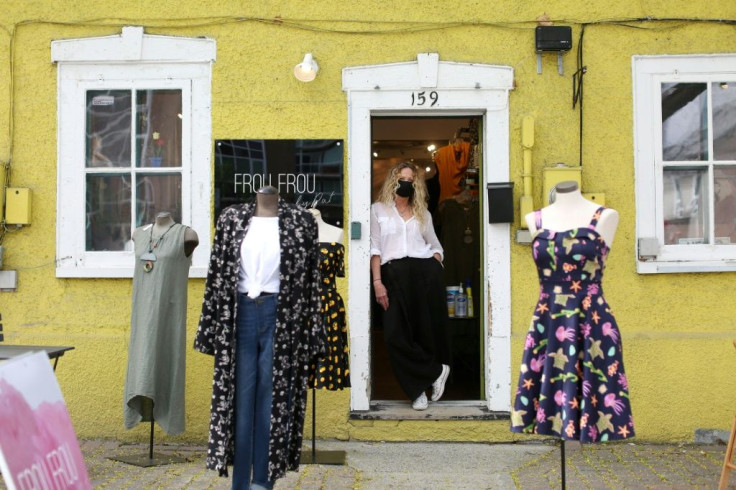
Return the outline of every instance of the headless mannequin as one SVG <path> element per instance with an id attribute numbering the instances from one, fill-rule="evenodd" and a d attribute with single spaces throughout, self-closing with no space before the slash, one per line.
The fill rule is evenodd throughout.
<path id="1" fill-rule="evenodd" d="M 151 427 L 150 431 L 149 450 L 147 455 L 140 456 L 136 455 L 132 456 L 128 455 L 110 458 L 138 466 L 146 467 L 164 464 L 183 462 L 184 459 L 176 457 L 172 459 L 166 456 L 159 454 L 154 455 L 154 417 L 153 413 L 154 403 L 153 399 L 144 395 L 136 395 L 140 400 L 140 410 L 142 421 L 150 421 Z M 150 237 L 156 236 L 161 237 L 176 223 L 169 211 L 163 211 L 156 214 L 153 225 L 145 225 L 142 230 L 147 230 L 152 227 Z M 187 227 L 184 233 L 184 248 L 186 256 L 190 257 L 199 242 L 197 233 L 192 229 Z"/>
<path id="2" fill-rule="evenodd" d="M 570 229 L 588 227 L 593 215 L 600 205 L 592 202 L 583 197 L 575 181 L 564 181 L 555 187 L 556 197 L 555 202 L 541 209 L 543 228 L 555 231 L 566 231 Z M 607 207 L 602 213 L 596 226 L 596 230 L 603 238 L 610 249 L 615 235 L 619 218 L 618 212 Z M 526 214 L 525 218 L 529 231 L 533 234 L 537 231 L 534 212 Z"/>
<path id="3" fill-rule="evenodd" d="M 160 212 L 156 215 L 153 226 L 153 235 L 158 236 L 162 236 L 169 228 L 175 224 L 175 222 L 170 212 L 163 211 L 165 212 Z M 194 250 L 198 245 L 199 241 L 197 233 L 192 228 L 187 228 L 184 235 L 185 245 L 185 253 L 187 257 L 191 256 Z"/>
<path id="4" fill-rule="evenodd" d="M 264 186 L 257 191 L 256 198 L 256 209 L 254 215 L 260 217 L 274 217 L 278 216 L 278 201 L 279 195 L 277 189 L 271 186 Z"/>
<path id="5" fill-rule="evenodd" d="M 341 228 L 333 226 L 323 221 L 321 213 L 317 208 L 310 208 L 309 211 L 315 217 L 318 226 L 319 242 L 328 243 L 342 243 L 343 231 Z"/>

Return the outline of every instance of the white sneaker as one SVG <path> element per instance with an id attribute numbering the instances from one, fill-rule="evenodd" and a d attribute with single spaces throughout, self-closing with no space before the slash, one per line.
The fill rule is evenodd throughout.
<path id="1" fill-rule="evenodd" d="M 438 401 L 443 394 L 446 381 L 448 377 L 450 370 L 449 366 L 443 364 L 441 373 L 439 377 L 432 383 L 432 390 L 431 401 Z"/>
<path id="2" fill-rule="evenodd" d="M 421 395 L 412 402 L 412 408 L 415 410 L 426 410 L 428 407 L 428 402 L 426 394 L 423 392 Z"/>

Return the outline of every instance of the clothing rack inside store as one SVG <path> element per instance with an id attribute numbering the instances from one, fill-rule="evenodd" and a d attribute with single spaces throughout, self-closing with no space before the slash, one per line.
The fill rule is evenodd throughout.
<path id="1" fill-rule="evenodd" d="M 311 442 L 312 446 L 311 451 L 302 452 L 300 460 L 300 464 L 344 465 L 346 464 L 346 452 L 341 450 L 335 451 L 316 451 L 316 389 L 312 387 L 312 438 Z"/>
<path id="2" fill-rule="evenodd" d="M 147 454 L 125 454 L 116 456 L 108 457 L 108 459 L 121 462 L 132 465 L 142 467 L 150 467 L 187 462 L 187 458 L 177 456 L 169 454 L 154 453 L 154 420 L 151 414 L 150 430 L 149 450 Z"/>

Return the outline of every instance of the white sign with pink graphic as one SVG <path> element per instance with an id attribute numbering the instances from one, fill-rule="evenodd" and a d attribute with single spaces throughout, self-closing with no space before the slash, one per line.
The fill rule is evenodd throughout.
<path id="1" fill-rule="evenodd" d="M 5 484 L 10 490 L 53 489 L 92 489 L 87 471 L 63 397 L 48 358 L 45 352 L 36 352 L 0 363 L 0 466 Z"/>

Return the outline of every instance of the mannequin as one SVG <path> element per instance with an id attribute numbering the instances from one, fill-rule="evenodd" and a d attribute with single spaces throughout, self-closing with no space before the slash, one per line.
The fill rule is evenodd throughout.
<path id="1" fill-rule="evenodd" d="M 323 221 L 321 213 L 317 208 L 310 208 L 309 211 L 315 218 L 318 226 L 319 242 L 324 243 L 342 243 L 343 233 L 342 228 L 335 227 Z"/>
<path id="2" fill-rule="evenodd" d="M 195 350 L 215 357 L 212 388 L 212 399 L 206 468 L 218 471 L 220 476 L 228 476 L 228 465 L 233 464 L 233 488 L 272 488 L 275 481 L 288 471 L 298 468 L 306 403 L 308 366 L 324 352 L 325 338 L 324 320 L 321 314 L 320 283 L 318 264 L 318 232 L 314 217 L 304 209 L 279 197 L 278 189 L 266 185 L 257 191 L 253 201 L 224 208 L 217 221 L 198 329 L 194 341 Z"/>
<path id="3" fill-rule="evenodd" d="M 327 355 L 310 365 L 309 386 L 312 392 L 312 451 L 302 453 L 301 464 L 326 464 L 345 465 L 345 451 L 316 451 L 316 388 L 333 391 L 342 389 L 350 386 L 349 378 L 348 347 L 345 308 L 343 300 L 336 288 L 335 277 L 344 277 L 344 262 L 343 229 L 324 222 L 321 212 L 316 208 L 308 208 L 309 212 L 315 217 L 318 228 L 318 238 L 320 246 L 320 261 L 322 312 L 327 332 Z"/>
<path id="4" fill-rule="evenodd" d="M 556 231 L 565 231 L 575 228 L 579 228 L 587 226 L 592 216 L 600 206 L 584 198 L 581 193 L 576 182 L 572 181 L 566 181 L 558 184 L 555 188 L 556 197 L 554 202 L 541 210 L 542 216 L 542 222 L 545 229 Z M 613 242 L 619 219 L 618 211 L 605 207 L 598 221 L 596 228 L 597 232 L 602 236 L 609 248 Z M 533 234 L 537 231 L 534 212 L 526 214 L 525 218 L 529 231 Z"/>
<path id="5" fill-rule="evenodd" d="M 128 360 L 123 403 L 125 428 L 130 429 L 142 421 L 151 421 L 151 432 L 149 458 L 140 466 L 150 466 L 158 463 L 153 463 L 153 425 L 155 420 L 167 434 L 174 435 L 182 433 L 185 428 L 184 404 L 185 386 L 185 357 L 188 275 L 192 254 L 199 242 L 197 233 L 189 227 L 175 222 L 170 212 L 164 211 L 157 214 L 153 223 L 134 229 L 133 238 L 135 256 L 131 316 L 131 327 Z"/>
<path id="6" fill-rule="evenodd" d="M 515 401 L 511 413 L 511 432 L 554 436 L 559 438 L 562 483 L 565 487 L 565 439 L 589 443 L 631 438 L 635 435 L 623 358 L 621 332 L 603 293 L 603 272 L 619 219 L 618 213 L 583 198 L 576 182 L 566 181 L 555 186 L 556 200 L 551 204 L 524 217 L 533 238 L 531 249 L 539 278 L 540 294 L 532 318 L 532 327 L 527 331 Z"/>

